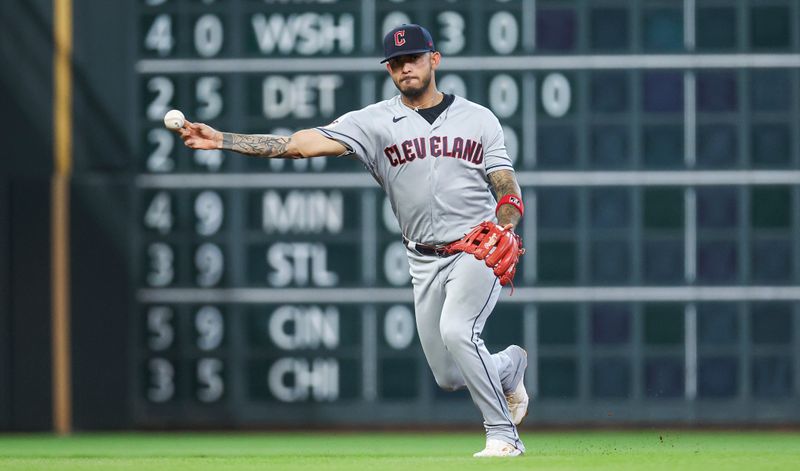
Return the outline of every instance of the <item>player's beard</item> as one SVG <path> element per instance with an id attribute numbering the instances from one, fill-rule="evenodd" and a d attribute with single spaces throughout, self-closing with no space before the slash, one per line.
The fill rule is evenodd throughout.
<path id="1" fill-rule="evenodd" d="M 395 85 L 404 97 L 411 99 L 417 98 L 425 93 L 430 85 L 432 76 L 432 74 L 430 70 L 427 75 L 427 76 L 419 78 L 420 84 L 418 87 L 408 86 L 402 87 L 400 81 L 395 81 Z"/>

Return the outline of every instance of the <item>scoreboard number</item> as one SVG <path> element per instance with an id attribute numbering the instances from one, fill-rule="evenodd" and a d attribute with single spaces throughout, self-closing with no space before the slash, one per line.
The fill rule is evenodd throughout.
<path id="1" fill-rule="evenodd" d="M 196 372 L 198 385 L 196 393 L 198 398 L 201 402 L 208 403 L 215 402 L 222 398 L 225 390 L 222 374 L 224 365 L 221 359 L 214 358 L 202 358 L 197 363 Z"/>
<path id="2" fill-rule="evenodd" d="M 210 236 L 216 234 L 222 225 L 224 218 L 224 206 L 221 198 L 218 193 L 210 190 L 206 190 L 198 194 L 194 203 L 194 209 L 196 220 L 195 229 L 197 234 L 203 236 Z"/>
<path id="3" fill-rule="evenodd" d="M 563 74 L 557 73 L 553 73 L 546 76 L 542 84 L 541 94 L 542 104 L 544 109 L 551 117 L 558 118 L 563 117 L 569 109 L 571 104 L 571 88 L 568 80 Z"/>
<path id="4" fill-rule="evenodd" d="M 224 323 L 222 314 L 218 308 L 214 306 L 202 306 L 196 313 L 194 319 L 194 324 L 197 335 L 196 344 L 197 348 L 203 351 L 211 351 L 218 348 L 222 344 L 225 333 Z"/>
<path id="5" fill-rule="evenodd" d="M 150 401 L 156 403 L 163 403 L 168 401 L 174 397 L 175 391 L 175 370 L 171 362 L 163 358 L 152 358 L 148 363 L 148 367 L 150 374 L 150 381 L 147 396 Z"/>
<path id="6" fill-rule="evenodd" d="M 489 22 L 488 33 L 488 38 L 489 44 L 496 53 L 503 54 L 510 54 L 517 48 L 519 41 L 519 26 L 516 20 L 512 14 L 505 11 L 494 13 Z"/>
<path id="7" fill-rule="evenodd" d="M 506 74 L 498 74 L 490 81 L 488 97 L 490 107 L 499 119 L 512 117 L 518 111 L 520 100 L 520 95 L 519 88 L 516 81 L 510 76 Z"/>
<path id="8" fill-rule="evenodd" d="M 145 213 L 144 220 L 145 227 L 158 232 L 163 235 L 169 233 L 173 226 L 172 202 L 170 194 L 165 191 L 159 191 L 153 197 Z"/>
<path id="9" fill-rule="evenodd" d="M 152 287 L 164 287 L 170 285 L 174 278 L 174 256 L 173 249 L 167 244 L 163 242 L 153 242 L 148 247 L 147 251 L 150 263 L 150 270 L 146 276 L 147 284 Z"/>
<path id="10" fill-rule="evenodd" d="M 156 76 L 150 78 L 147 83 L 147 87 L 148 91 L 155 94 L 155 96 L 148 106 L 146 113 L 149 120 L 161 122 L 166 112 L 173 108 L 172 103 L 175 89 L 174 84 L 169 78 L 162 76 Z"/>
<path id="11" fill-rule="evenodd" d="M 217 118 L 223 110 L 224 101 L 221 91 L 223 83 L 222 79 L 217 76 L 205 76 L 198 79 L 195 88 L 195 96 L 198 106 L 196 110 L 197 119 L 208 121 Z"/>
<path id="12" fill-rule="evenodd" d="M 409 307 L 402 305 L 396 305 L 389 308 L 384 319 L 384 336 L 389 346 L 396 350 L 403 350 L 409 347 L 413 341 L 415 336 L 415 321 L 414 316 Z"/>
<path id="13" fill-rule="evenodd" d="M 155 306 L 148 309 L 147 314 L 148 345 L 151 350 L 156 351 L 162 351 L 172 347 L 175 336 L 175 331 L 172 323 L 174 315 L 173 311 L 170 307 L 164 306 Z"/>
<path id="14" fill-rule="evenodd" d="M 217 285 L 222 278 L 224 267 L 224 255 L 221 249 L 215 243 L 205 243 L 200 245 L 195 253 L 196 282 L 199 287 L 212 287 Z"/>
<path id="15" fill-rule="evenodd" d="M 199 55 L 203 57 L 212 57 L 217 55 L 222 48 L 224 39 L 224 29 L 221 21 L 218 16 L 211 14 L 205 14 L 200 17 L 195 24 L 194 33 L 194 42 L 195 48 Z"/>
<path id="16" fill-rule="evenodd" d="M 439 39 L 437 43 L 437 47 L 443 54 L 457 54 L 464 49 L 466 42 L 464 32 L 466 25 L 462 15 L 453 11 L 443 11 L 436 17 L 441 26 Z"/>
<path id="17" fill-rule="evenodd" d="M 155 147 L 148 157 L 146 163 L 147 170 L 151 172 L 170 172 L 175 168 L 174 161 L 170 155 L 174 147 L 174 138 L 170 131 L 158 128 L 155 128 L 148 131 L 147 138 L 149 143 L 155 145 Z"/>
<path id="18" fill-rule="evenodd" d="M 175 43 L 172 33 L 172 19 L 170 15 L 166 14 L 160 14 L 155 17 L 145 37 L 144 45 L 147 50 L 155 51 L 159 56 L 166 56 L 170 54 Z"/>

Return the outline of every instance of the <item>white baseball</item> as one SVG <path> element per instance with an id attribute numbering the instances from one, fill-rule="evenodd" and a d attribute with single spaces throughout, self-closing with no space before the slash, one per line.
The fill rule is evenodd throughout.
<path id="1" fill-rule="evenodd" d="M 179 129 L 183 127 L 185 122 L 185 118 L 184 114 L 180 111 L 176 109 L 172 109 L 167 112 L 164 117 L 164 123 L 167 128 L 172 129 Z"/>

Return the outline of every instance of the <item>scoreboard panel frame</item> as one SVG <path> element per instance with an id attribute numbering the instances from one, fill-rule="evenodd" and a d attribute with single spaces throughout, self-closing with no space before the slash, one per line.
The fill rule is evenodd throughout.
<path id="1" fill-rule="evenodd" d="M 206 110 L 220 87 L 226 103 L 211 125 L 247 132 L 276 132 L 268 118 L 286 113 L 293 128 L 314 126 L 385 97 L 388 85 L 379 65 L 381 23 L 398 8 L 409 19 L 433 26 L 437 46 L 453 48 L 443 59 L 440 85 L 487 105 L 500 115 L 510 143 L 516 140 L 518 177 L 529 210 L 521 231 L 528 248 L 513 297 L 503 296 L 486 334 L 507 315 L 520 320 L 521 339 L 532 360 L 526 382 L 543 407 L 534 407 L 533 419 L 545 422 L 799 421 L 784 406 L 800 394 L 800 352 L 790 346 L 800 340 L 800 236 L 800 218 L 790 216 L 800 208 L 800 142 L 790 131 L 800 129 L 800 97 L 790 97 L 788 108 L 774 112 L 775 100 L 748 87 L 773 70 L 785 70 L 791 91 L 800 81 L 800 6 L 779 0 L 756 6 L 747 0 L 666 2 L 621 0 L 590 4 L 584 1 L 404 2 L 383 3 L 369 0 L 271 5 L 247 0 L 229 1 L 141 0 L 139 45 L 148 21 L 165 11 L 176 18 L 178 53 L 162 56 L 134 53 L 139 117 L 148 92 L 162 95 L 170 80 L 175 99 L 162 104 L 185 106 L 204 100 Z M 137 288 L 135 359 L 149 358 L 140 317 L 145 307 L 175 306 L 184 337 L 191 336 L 191 310 L 205 304 L 226 307 L 230 394 L 221 408 L 203 407 L 186 400 L 174 406 L 154 406 L 138 396 L 134 400 L 135 420 L 139 425 L 277 424 L 463 422 L 475 417 L 466 395 L 447 400 L 437 391 L 421 355 L 416 358 L 418 395 L 407 401 L 381 400 L 380 318 L 387 303 L 400 306 L 411 301 L 410 286 L 394 287 L 382 273 L 387 251 L 399 238 L 385 219 L 385 199 L 373 181 L 353 162 L 269 163 L 228 156 L 195 157 L 183 149 L 168 154 L 178 173 L 147 172 L 137 163 L 134 198 L 136 280 L 144 280 L 143 241 L 171 241 L 177 248 L 179 286 Z M 359 302 L 361 353 L 360 399 L 318 404 L 305 416 L 302 405 L 248 400 L 244 317 L 249 310 L 278 305 L 338 306 Z M 350 229 L 359 242 L 356 279 L 343 286 L 258 286 L 244 271 L 254 257 L 238 245 L 282 239 L 249 229 L 250 201 L 269 190 L 282 194 L 298 188 L 304 191 L 342 192 L 344 199 L 356 199 L 359 224 Z M 289 46 L 277 54 L 258 54 L 231 24 L 286 24 L 293 11 L 292 21 L 352 23 L 353 41 L 339 39 L 332 51 L 309 55 Z M 224 195 L 226 232 L 206 238 L 185 231 L 162 240 L 142 229 L 145 196 L 172 190 L 183 215 L 174 216 L 177 224 L 191 225 L 191 198 L 206 190 Z M 789 130 L 787 160 L 751 165 L 753 122 L 769 127 L 776 122 Z M 192 287 L 192 251 L 209 240 L 222 246 L 227 270 L 221 285 Z M 190 25 L 208 12 L 223 16 L 224 46 L 205 58 L 191 52 Z M 696 36 L 698 17 L 709 22 L 709 12 L 723 10 L 738 19 L 736 45 L 708 47 L 708 36 Z M 714 126 L 735 126 L 737 164 L 732 168 L 704 159 L 706 146 Z M 626 17 L 629 44 L 598 47 L 592 41 L 592 21 L 608 11 Z M 625 106 L 597 112 L 595 79 L 605 74 L 625 74 Z M 627 162 L 593 164 L 597 137 L 614 128 L 626 136 Z M 784 6 L 790 12 L 788 44 L 776 48 L 756 42 L 773 40 L 753 17 L 771 17 Z M 629 268 L 621 283 L 606 285 L 597 273 L 606 273 L 595 253 L 621 248 Z M 627 206 L 625 223 L 597 220 L 596 194 L 619 193 Z M 724 116 L 731 106 L 701 94 L 731 70 L 738 121 Z M 734 225 L 701 220 L 708 208 L 729 208 L 715 199 L 717 188 L 734 192 Z M 148 136 L 158 128 L 157 112 L 134 125 L 139 157 L 146 155 L 143 143 L 165 146 L 163 137 Z M 700 259 L 728 259 L 734 252 L 736 279 L 716 283 Z M 560 191 L 573 201 L 567 223 L 546 219 L 550 191 Z M 511 25 L 483 44 L 484 20 L 517 21 L 516 45 L 502 49 Z M 301 96 L 295 106 L 258 109 L 258 89 Z M 554 129 L 568 132 L 555 145 L 572 140 L 572 165 L 552 158 L 564 150 L 543 145 Z M 646 268 L 668 246 L 681 261 L 670 273 Z M 775 259 L 766 269 L 757 262 L 774 241 L 788 254 L 788 269 Z M 541 29 L 543 13 L 576 29 L 571 39 Z M 675 144 L 682 155 L 667 164 L 646 152 Z M 462 42 L 439 35 L 456 21 L 464 23 Z M 777 220 L 758 211 L 774 203 L 788 207 Z M 672 212 L 676 227 L 649 217 L 664 208 Z M 733 325 L 734 334 L 717 338 L 712 334 L 719 325 Z M 731 374 L 709 384 L 708 372 L 717 368 Z M 679 90 L 674 101 L 664 101 L 664 85 Z M 771 331 L 777 326 L 786 326 L 790 342 Z M 774 324 L 754 330 L 761 318 L 777 318 Z M 730 252 L 703 251 L 721 241 Z M 144 390 L 144 377 L 137 372 L 137 394 Z M 626 335 L 609 335 L 608 327 L 619 326 Z M 178 363 L 200 358 L 186 351 Z M 668 30 L 679 17 L 680 35 Z M 781 131 L 768 145 L 781 147 Z M 662 38 L 647 28 L 667 28 Z M 192 381 L 184 374 L 181 385 L 190 390 Z M 749 406 L 731 415 L 731 404 Z M 660 327 L 674 334 L 659 338 Z M 310 49 L 314 40 L 298 36 Z M 566 255 L 572 268 L 559 266 Z M 338 103 L 325 109 L 319 100 Z M 614 390 L 615 378 L 627 387 Z"/>

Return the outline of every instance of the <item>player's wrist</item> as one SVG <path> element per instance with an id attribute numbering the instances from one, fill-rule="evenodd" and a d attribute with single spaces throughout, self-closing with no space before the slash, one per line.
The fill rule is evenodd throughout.
<path id="1" fill-rule="evenodd" d="M 496 216 L 499 214 L 501 207 L 505 205 L 509 205 L 517 209 L 521 218 L 524 214 L 524 205 L 522 201 L 521 197 L 513 194 L 506 194 L 498 201 L 495 212 Z"/>

